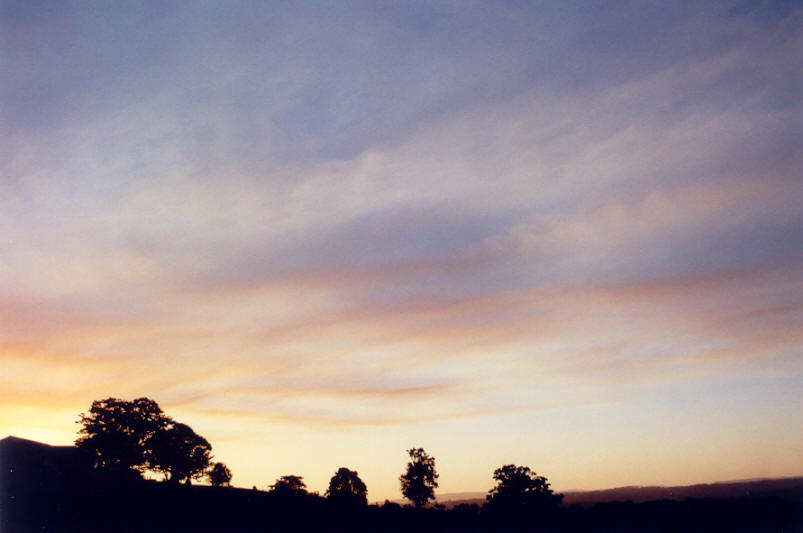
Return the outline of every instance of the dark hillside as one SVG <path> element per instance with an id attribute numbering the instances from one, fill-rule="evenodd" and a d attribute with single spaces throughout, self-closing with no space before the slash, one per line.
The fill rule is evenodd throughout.
<path id="1" fill-rule="evenodd" d="M 638 503 L 616 502 L 584 507 L 574 505 L 553 510 L 534 510 L 521 514 L 489 513 L 477 506 L 461 505 L 449 510 L 417 509 L 397 505 L 340 507 L 315 494 L 286 496 L 262 491 L 220 487 L 174 485 L 152 481 L 135 481 L 100 477 L 81 484 L 42 486 L 3 493 L 0 529 L 4 533 L 31 533 L 35 531 L 128 532 L 134 533 L 189 532 L 404 532 L 414 531 L 429 532 L 561 531 L 640 532 L 716 532 L 743 533 L 803 531 L 803 516 L 800 503 L 776 498 L 729 500 L 695 499 Z"/>
<path id="2" fill-rule="evenodd" d="M 749 483 L 739 488 L 730 483 L 686 488 L 685 495 L 702 495 L 706 497 L 642 502 L 612 502 L 581 505 L 505 504 L 482 506 L 456 503 L 450 508 L 415 508 L 394 503 L 370 506 L 350 500 L 332 500 L 304 492 L 261 491 L 227 487 L 196 486 L 142 479 L 136 471 L 109 468 L 101 469 L 85 454 L 73 447 L 50 446 L 23 439 L 9 438 L 0 440 L 0 533 L 64 532 L 99 533 L 187 533 L 313 532 L 386 533 L 429 532 L 436 533 L 525 532 L 599 532 L 622 533 L 717 532 L 740 533 L 803 532 L 803 488 L 798 480 L 773 480 Z M 622 497 L 634 494 L 618 488 L 614 493 Z M 682 491 L 673 490 L 672 496 L 682 496 Z M 719 500 L 709 497 L 720 493 Z"/>

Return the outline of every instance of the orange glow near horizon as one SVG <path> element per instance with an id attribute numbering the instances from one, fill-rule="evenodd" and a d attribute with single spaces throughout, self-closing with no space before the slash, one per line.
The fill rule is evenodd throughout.
<path id="1" fill-rule="evenodd" d="M 488 490 L 493 469 L 509 461 L 527 465 L 548 476 L 557 490 L 609 488 L 626 485 L 671 485 L 800 474 L 800 449 L 793 445 L 803 437 L 798 426 L 786 423 L 796 415 L 792 381 L 783 377 L 784 366 L 766 367 L 764 358 L 801 342 L 801 328 L 766 329 L 775 324 L 775 310 L 755 314 L 731 304 L 716 317 L 706 311 L 711 299 L 740 301 L 740 287 L 759 285 L 766 296 L 789 285 L 785 272 L 769 271 L 723 280 L 708 280 L 644 289 L 633 287 L 521 293 L 405 313 L 323 318 L 313 341 L 295 322 L 266 338 L 277 357 L 266 358 L 244 351 L 226 358 L 243 339 L 187 323 L 163 335 L 169 328 L 92 329 L 5 352 L 6 372 L 14 385 L 4 388 L 0 424 L 9 434 L 64 445 L 76 439 L 77 417 L 95 398 L 148 396 L 157 400 L 169 415 L 188 423 L 212 442 L 216 458 L 231 466 L 236 486 L 265 488 L 284 473 L 302 474 L 312 490 L 324 491 L 329 478 L 340 465 L 358 470 L 368 485 L 372 500 L 398 499 L 397 477 L 405 462 L 405 447 L 422 445 L 438 460 L 442 493 Z M 648 350 L 671 351 L 675 356 L 637 358 L 628 354 L 632 342 Z M 129 346 L 152 343 L 155 337 L 163 349 L 146 358 L 130 352 Z M 504 312 L 504 328 L 493 319 L 484 326 L 458 324 Z M 203 347 L 190 355 L 167 355 L 184 343 Z M 540 310 L 550 310 L 531 331 L 524 317 L 543 315 Z M 94 353 L 99 342 L 115 356 L 69 355 Z M 765 325 L 751 334 L 741 322 Z M 715 336 L 730 343 L 700 343 Z M 770 394 L 761 383 L 775 383 Z M 421 330 L 414 338 L 401 333 Z"/>

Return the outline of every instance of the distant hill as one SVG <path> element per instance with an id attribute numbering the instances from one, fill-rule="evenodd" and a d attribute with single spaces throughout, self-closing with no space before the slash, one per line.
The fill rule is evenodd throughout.
<path id="1" fill-rule="evenodd" d="M 591 504 L 601 502 L 624 501 L 640 502 L 660 500 L 682 500 L 688 498 L 698 498 L 735 499 L 745 498 L 774 497 L 799 501 L 803 501 L 803 477 L 733 481 L 670 487 L 652 486 L 631 486 L 595 491 L 573 491 L 565 492 L 564 504 Z"/>
<path id="2" fill-rule="evenodd" d="M 772 497 L 803 502 L 803 477 L 747 480 L 721 482 L 683 486 L 631 486 L 589 491 L 564 491 L 564 505 L 576 504 L 587 505 L 597 503 L 631 501 L 635 503 L 662 500 L 683 500 L 687 498 L 705 498 L 730 499 Z M 448 493 L 437 495 L 437 503 L 452 507 L 461 504 L 484 504 L 486 492 L 462 492 L 460 493 Z M 398 500 L 398 503 L 405 503 L 405 500 Z"/>

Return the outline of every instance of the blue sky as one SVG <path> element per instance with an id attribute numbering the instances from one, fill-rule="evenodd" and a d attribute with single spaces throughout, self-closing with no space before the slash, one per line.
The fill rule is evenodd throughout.
<path id="1" fill-rule="evenodd" d="M 0 393 L 0 425 L 14 434 L 61 443 L 74 439 L 76 415 L 102 396 L 149 396 L 208 438 L 241 486 L 266 486 L 285 473 L 304 475 L 312 488 L 322 490 L 339 465 L 360 470 L 374 499 L 395 498 L 406 447 L 425 446 L 439 461 L 443 491 L 488 490 L 492 469 L 509 461 L 529 465 L 562 489 L 802 474 L 803 446 L 799 420 L 803 307 L 800 7 L 794 3 L 349 2 L 183 3 L 4 2 L 0 8 L 0 187 Z"/>

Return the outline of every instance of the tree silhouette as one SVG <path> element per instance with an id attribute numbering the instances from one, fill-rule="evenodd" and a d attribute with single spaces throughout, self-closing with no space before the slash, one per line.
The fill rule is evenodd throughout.
<path id="1" fill-rule="evenodd" d="M 341 466 L 330 480 L 329 486 L 326 495 L 330 500 L 348 505 L 350 504 L 367 505 L 367 488 L 364 482 L 360 478 L 357 472 Z"/>
<path id="2" fill-rule="evenodd" d="M 498 484 L 490 490 L 486 498 L 489 509 L 509 511 L 539 508 L 555 507 L 561 503 L 563 494 L 554 494 L 546 477 L 539 476 L 528 467 L 509 464 L 496 469 L 492 475 Z"/>
<path id="3" fill-rule="evenodd" d="M 153 437 L 167 426 L 169 420 L 155 401 L 147 398 L 138 398 L 132 401 L 128 401 L 110 397 L 103 400 L 93 401 L 88 413 L 80 413 L 78 422 L 83 426 L 78 432 L 80 436 L 75 442 L 76 446 L 90 452 L 95 458 L 100 468 L 117 467 L 123 470 L 143 470 L 148 462 Z"/>
<path id="4" fill-rule="evenodd" d="M 406 451 L 412 460 L 408 462 L 406 473 L 400 476 L 402 494 L 417 507 L 425 505 L 429 500 L 434 499 L 434 489 L 438 487 L 437 479 L 439 476 L 435 469 L 435 459 L 426 453 L 423 448 L 413 448 Z"/>
<path id="5" fill-rule="evenodd" d="M 203 476 L 210 465 L 211 455 L 211 446 L 208 441 L 194 432 L 188 425 L 176 422 L 166 415 L 154 400 L 142 397 L 129 401 L 111 397 L 103 400 L 94 401 L 88 413 L 80 413 L 78 423 L 83 424 L 75 445 L 90 452 L 95 458 L 97 465 L 102 468 L 114 467 L 124 471 L 135 471 L 140 473 L 147 469 L 164 473 L 173 482 L 186 481 Z"/>
<path id="6" fill-rule="evenodd" d="M 192 428 L 186 424 L 170 421 L 168 427 L 156 432 L 151 441 L 149 464 L 154 470 L 168 474 L 171 482 L 177 483 L 184 480 L 188 485 L 193 478 L 200 478 L 205 474 L 210 464 L 212 447 L 206 439 L 196 434 Z"/>
<path id="7" fill-rule="evenodd" d="M 283 475 L 270 487 L 271 492 L 284 495 L 295 495 L 306 494 L 306 485 L 303 480 L 303 476 L 289 475 Z"/>
<path id="8" fill-rule="evenodd" d="M 221 486 L 230 484 L 232 477 L 232 473 L 224 463 L 220 462 L 215 462 L 207 473 L 211 484 L 214 486 Z"/>

